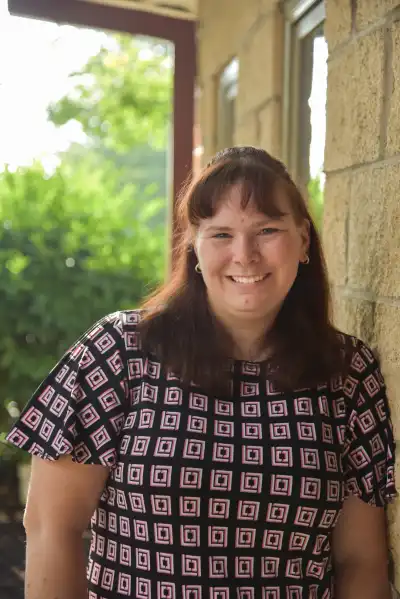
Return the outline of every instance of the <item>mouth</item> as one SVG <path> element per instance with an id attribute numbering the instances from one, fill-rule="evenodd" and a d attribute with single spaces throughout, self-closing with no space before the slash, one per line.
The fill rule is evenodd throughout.
<path id="1" fill-rule="evenodd" d="M 229 279 L 236 283 L 243 284 L 254 284 L 259 283 L 267 279 L 270 275 L 269 273 L 267 274 L 255 276 L 228 276 Z"/>

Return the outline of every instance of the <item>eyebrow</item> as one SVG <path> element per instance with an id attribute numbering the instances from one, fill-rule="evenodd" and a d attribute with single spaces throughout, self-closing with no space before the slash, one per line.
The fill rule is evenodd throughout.
<path id="1" fill-rule="evenodd" d="M 266 218 L 255 222 L 253 226 L 261 226 L 266 224 L 284 220 L 285 217 L 288 216 L 288 213 L 283 213 L 283 214 L 272 217 L 270 217 L 266 216 Z"/>
<path id="2" fill-rule="evenodd" d="M 281 221 L 287 216 L 287 213 L 282 214 L 282 215 L 274 217 L 267 217 L 252 224 L 256 229 L 256 227 L 265 226 L 270 223 Z M 209 232 L 216 231 L 229 231 L 233 228 L 225 225 L 210 225 L 205 227 L 205 230 Z"/>

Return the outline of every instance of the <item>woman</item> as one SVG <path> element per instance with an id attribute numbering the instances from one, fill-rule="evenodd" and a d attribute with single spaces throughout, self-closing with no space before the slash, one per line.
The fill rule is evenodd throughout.
<path id="1" fill-rule="evenodd" d="M 182 238 L 174 277 L 142 309 L 115 313 L 101 320 L 73 346 L 38 389 L 8 437 L 11 442 L 33 454 L 32 476 L 25 517 L 27 536 L 26 599 L 84 599 L 118 599 L 389 599 L 384 505 L 395 496 L 393 435 L 383 379 L 373 354 L 361 341 L 337 332 L 329 322 L 328 289 L 320 243 L 302 197 L 282 164 L 261 150 L 245 147 L 229 149 L 217 155 L 183 194 L 179 204 Z M 87 584 L 82 536 L 92 516 L 92 539 Z"/>

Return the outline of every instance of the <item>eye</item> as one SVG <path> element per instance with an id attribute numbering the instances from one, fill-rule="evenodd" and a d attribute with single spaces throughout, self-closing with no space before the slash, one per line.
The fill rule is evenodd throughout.
<path id="1" fill-rule="evenodd" d="M 267 228 L 263 228 L 260 232 L 261 235 L 270 235 L 280 231 L 280 229 L 272 227 L 265 227 Z"/>
<path id="2" fill-rule="evenodd" d="M 220 239 L 226 239 L 231 237 L 231 235 L 225 232 L 220 232 L 213 235 L 213 238 Z"/>

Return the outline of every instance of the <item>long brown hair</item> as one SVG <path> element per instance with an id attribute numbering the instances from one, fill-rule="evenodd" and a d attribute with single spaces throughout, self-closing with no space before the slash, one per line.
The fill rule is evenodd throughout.
<path id="1" fill-rule="evenodd" d="M 251 199 L 259 210 L 271 217 L 280 216 L 276 201 L 278 187 L 286 192 L 296 221 L 310 220 L 309 265 L 300 265 L 296 279 L 284 302 L 266 341 L 271 354 L 269 369 L 276 385 L 284 390 L 320 384 L 339 373 L 342 366 L 342 355 L 338 335 L 330 321 L 330 300 L 329 287 L 320 240 L 301 193 L 292 180 L 283 164 L 263 150 L 250 147 L 233 147 L 218 153 L 196 178 L 184 188 L 178 200 L 177 213 L 181 236 L 177 251 L 174 271 L 169 281 L 152 295 L 143 305 L 144 316 L 140 326 L 143 349 L 156 355 L 161 362 L 187 383 L 194 382 L 206 390 L 217 393 L 227 389 L 228 375 L 232 361 L 228 351 L 232 346 L 232 341 L 216 320 L 209 307 L 204 280 L 195 270 L 197 260 L 193 245 L 193 232 L 201 220 L 211 217 L 215 213 L 217 205 L 231 187 L 240 183 L 243 209 Z"/>

